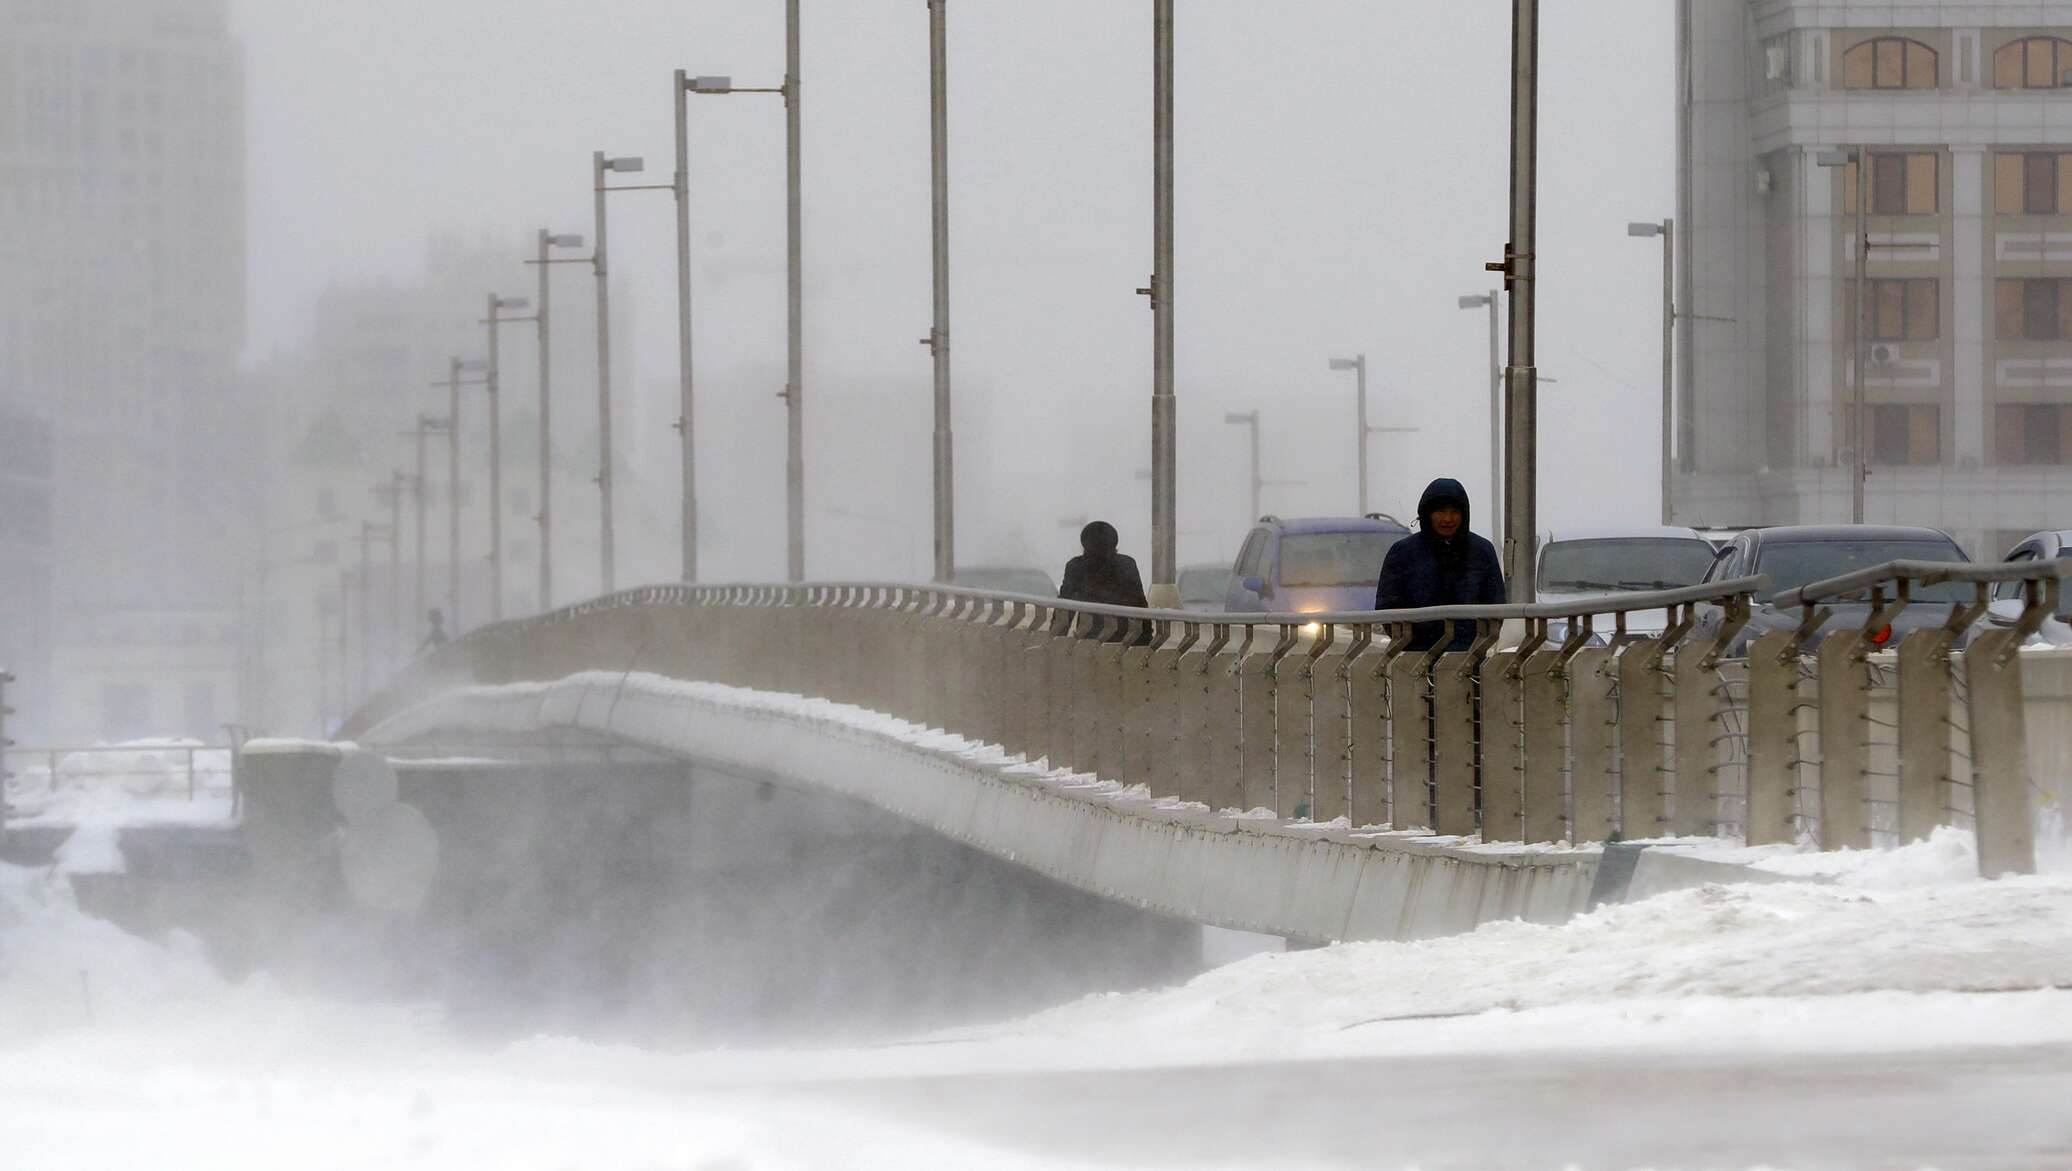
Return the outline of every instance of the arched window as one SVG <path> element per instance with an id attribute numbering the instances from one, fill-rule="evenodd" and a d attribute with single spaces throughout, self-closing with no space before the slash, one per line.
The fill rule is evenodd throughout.
<path id="1" fill-rule="evenodd" d="M 2066 71 L 2072 70 L 2072 41 L 2053 36 L 2036 36 L 2017 40 L 2001 47 L 1994 53 L 1994 87 L 1999 88 L 2051 89 L 2064 87 Z"/>
<path id="2" fill-rule="evenodd" d="M 1847 50 L 1843 56 L 1843 87 L 1850 89 L 1933 89 L 1938 87 L 1938 56 L 1935 50 L 1921 42 L 1899 37 L 1882 37 L 1861 42 Z"/>

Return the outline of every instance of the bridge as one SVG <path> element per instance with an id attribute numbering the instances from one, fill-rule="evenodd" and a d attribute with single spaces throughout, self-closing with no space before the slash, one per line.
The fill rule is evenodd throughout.
<path id="1" fill-rule="evenodd" d="M 1950 824 L 1974 831 L 1983 874 L 2031 871 L 2042 801 L 2031 774 L 2059 776 L 2072 761 L 2072 657 L 2021 646 L 2059 606 L 2059 581 L 2072 561 L 1989 566 L 1896 562 L 1759 600 L 1762 578 L 1555 604 L 1307 614 L 1219 614 L 1119 608 L 939 586 L 890 583 L 667 585 L 635 589 L 474 631 L 422 658 L 365 701 L 339 734 L 383 750 L 566 737 L 626 745 L 861 802 L 1086 892 L 1186 920 L 1316 941 L 1434 936 L 1500 917 L 1556 922 L 1605 897 L 1613 843 L 1657 842 L 1638 855 L 1658 883 L 1706 877 L 1720 848 L 1809 841 L 1826 850 L 1890 847 Z M 1892 620 L 1926 585 L 1970 585 L 1975 601 L 1935 604 L 1945 620 L 1885 645 Z M 1473 632 L 1467 652 L 1408 649 L 1418 621 Z M 1864 624 L 1837 630 L 1826 602 L 1868 597 Z M 1987 620 L 1990 589 L 2018 582 L 2016 611 Z M 1643 637 L 1628 622 L 1645 610 L 1668 614 L 1666 630 Z M 1751 637 L 1752 613 L 1797 619 Z"/>

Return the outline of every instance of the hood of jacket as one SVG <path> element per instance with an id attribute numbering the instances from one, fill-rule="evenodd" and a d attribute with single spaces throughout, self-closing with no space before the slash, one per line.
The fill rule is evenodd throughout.
<path id="1" fill-rule="evenodd" d="M 1453 478 L 1436 478 L 1428 485 L 1420 498 L 1417 509 L 1420 534 L 1434 541 L 1441 540 L 1431 526 L 1431 516 L 1438 508 L 1450 505 L 1462 513 L 1462 522 L 1456 540 L 1470 531 L 1471 516 L 1468 496 L 1462 484 Z"/>
<path id="2" fill-rule="evenodd" d="M 1090 559 L 1103 561 L 1113 558 L 1119 546 L 1119 534 L 1112 524 L 1104 521 L 1093 521 L 1084 526 L 1080 535 L 1083 553 Z"/>

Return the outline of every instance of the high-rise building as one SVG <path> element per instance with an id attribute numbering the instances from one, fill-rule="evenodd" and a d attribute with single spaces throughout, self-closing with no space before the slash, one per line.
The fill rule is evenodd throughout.
<path id="1" fill-rule="evenodd" d="M 1864 224 L 1862 427 L 1867 521 L 1943 526 L 1978 556 L 1997 557 L 2023 533 L 2072 525 L 2072 7 L 1996 0 L 1944 5 L 1848 0 L 1679 0 L 1679 344 L 1677 520 L 1701 525 L 1848 521 L 1856 465 L 1857 239 Z"/>
<path id="2" fill-rule="evenodd" d="M 55 610 L 34 619 L 55 632 L 60 671 L 68 641 L 95 643 L 109 613 L 221 603 L 236 579 L 222 552 L 240 524 L 247 492 L 220 474 L 250 417 L 236 402 L 245 310 L 244 98 L 241 53 L 227 26 L 224 0 L 0 0 L 0 408 L 48 427 L 49 562 Z M 73 711 L 74 728 L 92 731 L 92 713 Z M 25 679 L 24 697 L 52 691 Z"/>

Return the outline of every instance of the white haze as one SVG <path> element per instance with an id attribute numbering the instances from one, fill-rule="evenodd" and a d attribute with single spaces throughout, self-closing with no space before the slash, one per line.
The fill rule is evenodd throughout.
<path id="1" fill-rule="evenodd" d="M 1428 477 L 1451 474 L 1488 499 L 1484 316 L 1455 308 L 1456 295 L 1482 290 L 1506 237 L 1508 7 L 1504 3 L 1191 0 L 1178 13 L 1178 325 L 1181 559 L 1228 560 L 1247 520 L 1244 439 L 1223 412 L 1262 407 L 1267 478 L 1266 510 L 1289 515 L 1353 510 L 1352 386 L 1325 359 L 1360 349 L 1373 359 L 1374 422 L 1422 430 L 1373 438 L 1375 507 L 1406 511 Z M 509 289 L 528 287 L 519 249 L 537 226 L 589 233 L 589 151 L 646 155 L 646 182 L 666 182 L 671 164 L 670 69 L 732 74 L 744 86 L 782 78 L 782 6 L 774 0 L 236 1 L 250 77 L 252 355 L 292 351 L 308 333 L 314 296 L 332 280 L 415 274 L 432 232 L 499 233 L 514 241 Z M 1073 517 L 1106 516 L 1122 526 L 1126 551 L 1148 553 L 1150 313 L 1134 291 L 1150 272 L 1150 7 L 1111 0 L 962 0 L 950 7 L 952 220 L 960 561 L 1057 564 L 1075 548 Z M 809 574 L 823 576 L 925 574 L 929 539 L 928 247 L 926 9 L 918 1 L 806 0 L 803 16 Z M 1668 214 L 1673 196 L 1672 9 L 1642 0 L 1551 0 L 1543 15 L 1541 368 L 1560 381 L 1543 392 L 1542 524 L 1649 519 L 1654 509 L 1660 251 L 1623 225 Z M 692 102 L 701 489 L 706 577 L 771 578 L 783 572 L 783 171 L 781 107 L 775 98 L 741 96 Z M 612 198 L 614 269 L 634 290 L 614 307 L 638 350 L 617 384 L 648 401 L 639 428 L 666 428 L 674 418 L 673 219 L 666 191 Z M 672 576 L 676 534 L 669 526 L 624 537 L 622 580 Z M 674 461 L 640 468 L 650 514 L 673 519 Z M 556 387 L 573 444 L 589 386 Z M 573 269 L 558 303 L 588 313 L 587 270 Z M 398 399 L 398 425 L 421 405 Z"/>

